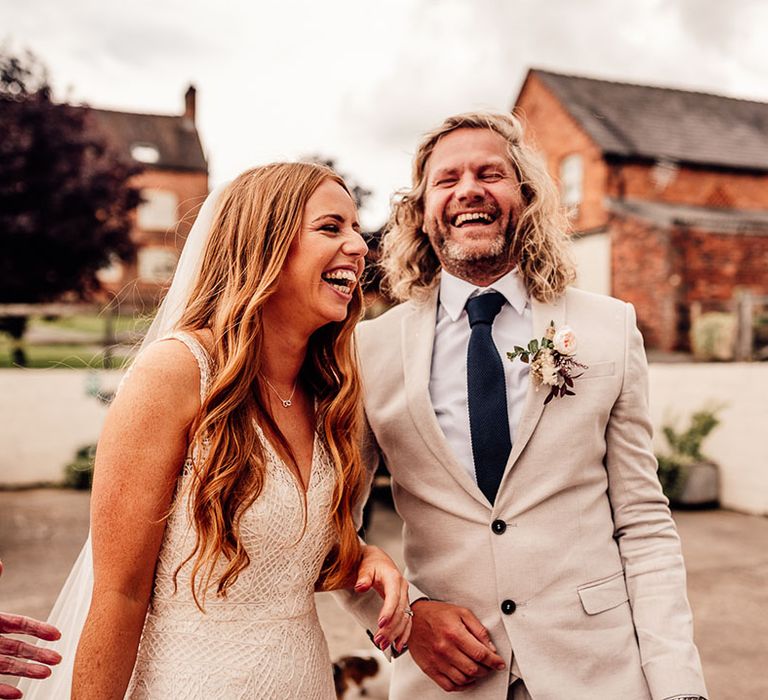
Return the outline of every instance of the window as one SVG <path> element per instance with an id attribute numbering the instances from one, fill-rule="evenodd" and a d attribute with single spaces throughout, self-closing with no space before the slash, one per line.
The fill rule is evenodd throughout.
<path id="1" fill-rule="evenodd" d="M 178 198 L 174 193 L 156 189 L 144 189 L 141 193 L 143 201 L 138 208 L 138 224 L 141 229 L 149 231 L 166 230 L 176 225 L 177 221 L 177 210 Z"/>
<path id="2" fill-rule="evenodd" d="M 124 272 L 124 267 L 118 257 L 113 255 L 110 259 L 109 265 L 97 271 L 97 276 L 100 282 L 107 284 L 118 284 L 122 279 Z"/>
<path id="3" fill-rule="evenodd" d="M 596 233 L 574 238 L 571 250 L 577 271 L 575 286 L 583 290 L 601 294 L 610 295 L 612 290 L 611 263 L 611 242 L 609 233 Z"/>
<path id="4" fill-rule="evenodd" d="M 130 150 L 132 158 L 137 161 L 142 163 L 153 164 L 158 162 L 160 158 L 160 154 L 158 148 L 152 144 L 146 143 L 136 143 L 132 145 Z"/>
<path id="5" fill-rule="evenodd" d="M 583 160 L 581 154 L 572 154 L 567 156 L 561 161 L 560 170 L 561 195 L 564 206 L 575 213 L 582 202 L 583 178 Z"/>
<path id="6" fill-rule="evenodd" d="M 142 282 L 146 282 L 162 284 L 168 282 L 171 278 L 175 270 L 178 259 L 178 253 L 173 249 L 154 246 L 149 246 L 140 249 L 137 256 L 138 262 L 138 274 L 139 278 Z"/>

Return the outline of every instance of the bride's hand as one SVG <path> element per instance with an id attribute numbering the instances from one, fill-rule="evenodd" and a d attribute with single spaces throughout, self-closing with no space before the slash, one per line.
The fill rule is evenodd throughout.
<path id="1" fill-rule="evenodd" d="M 409 591 L 408 583 L 390 557 L 378 547 L 365 544 L 354 589 L 356 593 L 363 593 L 373 588 L 384 600 L 378 621 L 378 628 L 374 636 L 374 642 L 382 649 L 386 649 L 391 643 L 398 652 L 402 651 L 408 640 L 412 624 L 408 597 Z"/>

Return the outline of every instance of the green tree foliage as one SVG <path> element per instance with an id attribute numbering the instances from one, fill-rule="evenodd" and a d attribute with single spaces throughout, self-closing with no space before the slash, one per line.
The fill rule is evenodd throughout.
<path id="1" fill-rule="evenodd" d="M 45 69 L 30 53 L 20 58 L 0 50 L 0 220 L 0 303 L 39 303 L 59 299 L 65 294 L 70 298 L 87 299 L 100 287 L 96 272 L 115 259 L 130 260 L 135 251 L 130 238 L 131 212 L 140 202 L 139 191 L 129 185 L 130 178 L 140 171 L 134 164 L 125 162 L 108 148 L 101 136 L 92 127 L 89 109 L 55 102 Z M 0 317 L 0 328 L 19 340 L 27 321 L 22 317 Z"/>
<path id="2" fill-rule="evenodd" d="M 329 158 L 319 155 L 312 155 L 301 159 L 307 162 L 315 163 L 329 167 L 337 173 L 343 178 L 347 185 L 358 209 L 362 208 L 372 193 L 372 191 L 364 187 L 348 176 L 340 171 L 336 166 L 335 159 Z"/>

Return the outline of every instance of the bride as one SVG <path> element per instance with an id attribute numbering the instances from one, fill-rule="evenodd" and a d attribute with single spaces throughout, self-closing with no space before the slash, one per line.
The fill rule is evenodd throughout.
<path id="1" fill-rule="evenodd" d="M 313 591 L 351 587 L 360 593 L 373 587 L 384 599 L 375 641 L 401 649 L 411 631 L 406 582 L 383 551 L 359 543 L 352 518 L 368 487 L 358 451 L 361 418 L 360 386 L 351 336 L 363 304 L 359 281 L 367 248 L 360 234 L 355 206 L 343 181 L 327 167 L 304 163 L 286 163 L 254 168 L 209 196 L 188 239 L 174 282 L 145 343 L 110 409 L 97 449 L 91 513 L 92 536 L 50 620 L 72 639 L 78 635 L 77 607 L 88 610 L 72 671 L 57 669 L 52 680 L 36 686 L 28 697 L 65 697 L 72 672 L 72 697 L 78 700 L 118 698 L 335 698 L 330 661 L 315 609 Z M 93 568 L 92 600 L 87 602 Z"/>

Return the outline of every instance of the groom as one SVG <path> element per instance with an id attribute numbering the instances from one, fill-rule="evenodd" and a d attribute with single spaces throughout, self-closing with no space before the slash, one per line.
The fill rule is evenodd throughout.
<path id="1" fill-rule="evenodd" d="M 632 305 L 567 287 L 573 279 L 556 192 L 543 166 L 523 142 L 520 124 L 510 115 L 472 114 L 451 117 L 424 138 L 415 155 L 412 188 L 395 204 L 390 231 L 384 241 L 382 263 L 391 294 L 403 303 L 358 329 L 371 453 L 383 458 L 392 477 L 395 503 L 404 521 L 404 552 L 412 589 L 413 629 L 408 651 L 395 660 L 391 697 L 400 700 L 443 698 L 447 691 L 465 690 L 467 696 L 492 700 L 515 698 L 586 700 L 698 698 L 706 695 L 685 589 L 685 574 L 678 536 L 656 475 L 647 402 L 647 365 Z M 561 356 L 549 352 L 510 362 L 505 353 L 542 337 L 552 338 Z M 347 604 L 369 629 L 375 629 L 376 605 Z M 552 361 L 573 363 L 567 385 Z"/>

